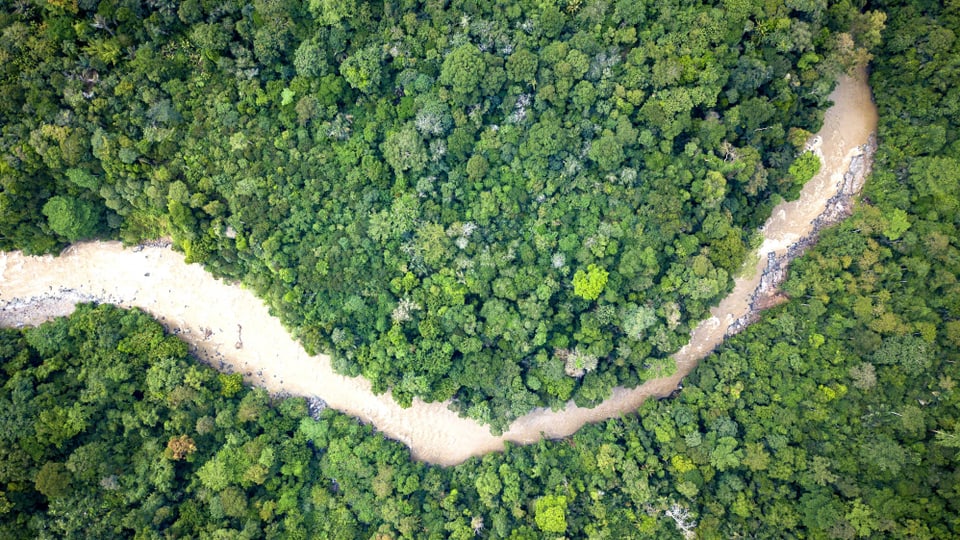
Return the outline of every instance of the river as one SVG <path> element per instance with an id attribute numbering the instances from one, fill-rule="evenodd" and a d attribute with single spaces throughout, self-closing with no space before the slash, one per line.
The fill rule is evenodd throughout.
<path id="1" fill-rule="evenodd" d="M 778 205 L 763 228 L 764 240 L 754 269 L 746 269 L 730 294 L 691 333 L 690 342 L 673 356 L 678 366 L 675 375 L 647 382 L 634 389 L 617 388 L 600 406 L 587 410 L 571 403 L 559 411 L 538 409 L 516 420 L 503 436 L 493 436 L 486 427 L 456 415 L 443 403 L 428 404 L 416 399 L 411 408 L 400 408 L 388 394 L 374 395 L 366 379 L 345 377 L 332 371 L 329 356 L 309 356 L 256 296 L 244 288 L 217 280 L 197 264 L 185 264 L 183 256 L 162 245 L 128 249 L 115 242 L 90 242 L 73 245 L 58 257 L 29 257 L 17 252 L 0 253 L 0 326 L 31 325 L 72 312 L 75 301 L 97 301 L 144 309 L 189 343 L 200 358 L 221 370 L 243 373 L 247 381 L 276 393 L 319 397 L 334 408 L 368 422 L 389 437 L 407 445 L 416 459 L 449 466 L 472 457 L 503 449 L 504 441 L 523 444 L 570 435 L 584 425 L 635 411 L 647 397 L 669 395 L 696 364 L 722 342 L 730 325 L 747 314 L 770 252 L 783 257 L 790 245 L 812 233 L 814 219 L 822 214 L 829 200 L 837 193 L 854 158 L 865 154 L 867 142 L 878 121 L 864 70 L 854 77 L 843 77 L 830 98 L 835 104 L 828 110 L 814 147 L 824 162 L 819 174 L 805 185 L 798 200 Z"/>

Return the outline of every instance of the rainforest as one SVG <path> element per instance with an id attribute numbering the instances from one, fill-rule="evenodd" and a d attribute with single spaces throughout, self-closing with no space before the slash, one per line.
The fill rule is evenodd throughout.
<path id="1" fill-rule="evenodd" d="M 628 1 L 442 2 L 18 0 L 0 11 L 0 250 L 42 255 L 91 239 L 118 239 L 130 245 L 167 237 L 189 262 L 258 295 L 309 353 L 329 353 L 334 371 L 363 378 L 401 406 L 438 402 L 497 434 L 534 409 L 598 406 L 615 391 L 672 374 L 675 354 L 750 267 L 775 205 L 796 199 L 822 166 L 816 137 L 837 81 L 866 67 L 879 116 L 872 170 L 849 218 L 819 233 L 806 254 L 793 261 L 772 307 L 702 360 L 675 394 L 557 439 L 514 445 L 447 468 L 412 460 L 408 447 L 316 400 L 270 393 L 195 360 L 189 345 L 143 312 L 95 302 L 43 324 L 0 329 L 0 536 L 12 538 L 462 538 L 863 537 L 944 538 L 958 535 L 956 459 L 960 441 L 954 374 L 960 341 L 958 77 L 960 6 L 927 1 L 643 2 Z"/>

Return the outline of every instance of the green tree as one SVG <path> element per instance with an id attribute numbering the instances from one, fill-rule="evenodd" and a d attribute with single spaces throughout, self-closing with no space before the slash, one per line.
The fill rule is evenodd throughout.
<path id="1" fill-rule="evenodd" d="M 625 157 L 621 143 L 619 143 L 613 133 L 608 131 L 592 143 L 589 152 L 589 157 L 594 160 L 602 171 L 612 171 L 618 168 L 623 161 Z"/>
<path id="2" fill-rule="evenodd" d="M 382 79 L 382 72 L 381 53 L 376 45 L 357 50 L 343 61 L 339 68 L 342 76 L 352 87 L 366 93 L 373 93 L 379 86 Z"/>
<path id="3" fill-rule="evenodd" d="M 500 478 L 495 470 L 489 469 L 477 476 L 475 484 L 477 492 L 485 506 L 494 507 L 494 498 L 500 493 L 502 485 Z"/>
<path id="4" fill-rule="evenodd" d="M 439 78 L 439 82 L 450 87 L 452 91 L 462 98 L 476 91 L 484 77 L 486 66 L 483 55 L 475 45 L 467 43 L 456 48 L 444 57 Z"/>
<path id="5" fill-rule="evenodd" d="M 514 52 L 507 58 L 506 69 L 508 77 L 513 81 L 531 83 L 535 81 L 537 72 L 538 62 L 537 56 L 527 49 L 521 48 Z"/>
<path id="6" fill-rule="evenodd" d="M 427 163 L 427 153 L 420 135 L 412 124 L 407 124 L 401 130 L 389 133 L 381 147 L 385 159 L 393 168 L 398 175 L 408 172 L 415 174 L 419 173 Z"/>
<path id="7" fill-rule="evenodd" d="M 38 492 L 50 499 L 57 499 L 68 495 L 71 489 L 71 477 L 64 464 L 55 462 L 46 462 L 37 473 L 35 481 L 35 486 Z"/>
<path id="8" fill-rule="evenodd" d="M 85 169 L 73 168 L 66 171 L 66 176 L 70 181 L 78 186 L 92 190 L 97 190 L 100 183 L 98 178 Z"/>
<path id="9" fill-rule="evenodd" d="M 44 204 L 42 212 L 47 218 L 48 225 L 57 234 L 72 242 L 92 237 L 98 232 L 100 223 L 100 213 L 96 206 L 87 201 L 67 196 L 57 196 L 51 198 Z"/>
<path id="10" fill-rule="evenodd" d="M 471 157 L 468 161 L 466 167 L 466 171 L 469 179 L 474 181 L 482 179 L 486 175 L 489 170 L 489 166 L 487 160 L 481 155 L 478 154 Z"/>

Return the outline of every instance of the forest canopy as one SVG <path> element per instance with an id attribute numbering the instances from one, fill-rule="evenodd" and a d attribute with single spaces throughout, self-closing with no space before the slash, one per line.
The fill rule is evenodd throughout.
<path id="1" fill-rule="evenodd" d="M 282 400 L 242 386 L 240 375 L 218 374 L 188 357 L 186 345 L 140 312 L 82 305 L 73 316 L 32 329 L 0 331 L 0 538 L 168 537 L 227 538 L 594 538 L 731 538 L 747 535 L 782 538 L 906 538 L 928 540 L 960 536 L 960 281 L 960 261 L 957 165 L 960 155 L 956 69 L 960 64 L 960 11 L 937 2 L 879 1 L 870 7 L 887 15 L 883 42 L 874 51 L 871 80 L 880 114 L 877 159 L 862 202 L 848 221 L 824 233 L 816 247 L 795 262 L 783 290 L 792 298 L 704 359 L 676 398 L 647 402 L 634 414 L 588 426 L 564 440 L 514 447 L 446 469 L 414 463 L 401 445 L 332 410 L 320 410 L 301 398 Z M 5 167 L 3 200 L 34 201 L 38 213 L 1 233 L 46 250 L 43 207 L 60 178 L 37 175 L 43 197 Z M 358 11 L 356 3 L 316 2 L 325 24 L 336 24 Z M 658 322 L 654 308 L 636 304 L 626 333 L 638 335 Z M 547 16 L 551 35 L 560 36 L 565 10 Z M 99 204 L 98 198 L 64 188 L 56 193 Z M 70 172 L 71 185 L 90 188 L 89 177 Z M 104 223 L 135 227 L 104 210 Z M 200 3 L 184 2 L 183 11 L 202 14 Z M 121 35 L 115 21 L 107 35 Z"/>
<path id="2" fill-rule="evenodd" d="M 330 351 L 339 371 L 365 377 L 403 403 L 452 399 L 464 414 L 499 427 L 534 407 L 598 403 L 614 385 L 633 385 L 672 369 L 667 356 L 685 342 L 690 327 L 728 289 L 749 248 L 752 233 L 778 199 L 797 196 L 799 175 L 812 169 L 799 151 L 819 121 L 837 73 L 866 57 L 884 21 L 845 2 L 509 2 L 348 2 L 75 0 L 48 2 L 23 0 L 0 12 L 0 154 L 0 248 L 44 252 L 92 235 L 115 236 L 129 242 L 170 234 L 178 248 L 219 275 L 241 279 L 263 296 L 312 352 Z M 564 369 L 572 355 L 583 369 Z"/>

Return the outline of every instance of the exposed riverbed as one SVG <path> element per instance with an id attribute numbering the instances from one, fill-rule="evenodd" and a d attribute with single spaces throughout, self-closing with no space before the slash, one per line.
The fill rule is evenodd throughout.
<path id="1" fill-rule="evenodd" d="M 758 299 L 771 293 L 786 262 L 801 250 L 790 246 L 811 244 L 818 229 L 844 216 L 853 195 L 858 192 L 872 161 L 871 136 L 878 120 L 864 72 L 855 77 L 843 77 L 831 97 L 835 104 L 828 110 L 814 150 L 823 157 L 822 171 L 804 186 L 799 200 L 778 205 L 763 229 L 764 239 L 756 265 L 736 280 L 734 289 L 691 334 L 690 342 L 674 355 L 678 370 L 673 376 L 649 381 L 634 389 L 615 388 L 613 396 L 592 410 L 570 404 L 561 411 L 536 410 L 516 420 L 502 437 L 492 436 L 487 427 L 458 416 L 441 403 L 428 404 L 415 399 L 412 408 L 402 409 L 388 394 L 376 396 L 367 380 L 334 374 L 327 355 L 309 356 L 251 291 L 217 280 L 197 264 L 186 265 L 183 256 L 160 244 L 125 250 L 118 242 L 92 242 L 73 245 L 59 257 L 29 257 L 18 252 L 0 253 L 0 326 L 32 325 L 72 312 L 75 302 L 94 301 L 144 309 L 189 343 L 199 357 L 220 370 L 243 373 L 248 382 L 267 388 L 271 392 L 322 398 L 329 406 L 373 424 L 380 432 L 409 446 L 415 458 L 443 465 L 458 464 L 469 457 L 503 449 L 504 440 L 522 444 L 569 435 L 585 424 L 635 411 L 647 397 L 670 395 L 686 375 L 730 333 L 743 326 L 758 306 Z"/>

